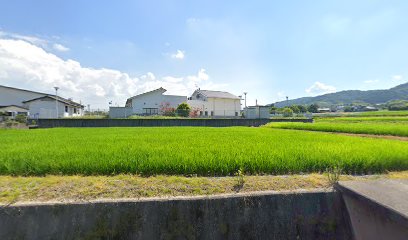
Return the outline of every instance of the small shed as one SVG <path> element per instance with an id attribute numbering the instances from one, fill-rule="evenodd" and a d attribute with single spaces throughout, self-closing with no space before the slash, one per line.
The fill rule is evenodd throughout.
<path id="1" fill-rule="evenodd" d="M 270 117 L 270 106 L 264 106 L 258 105 L 256 106 L 249 106 L 245 108 L 244 109 L 244 114 L 245 118 L 252 119 L 269 119 Z"/>

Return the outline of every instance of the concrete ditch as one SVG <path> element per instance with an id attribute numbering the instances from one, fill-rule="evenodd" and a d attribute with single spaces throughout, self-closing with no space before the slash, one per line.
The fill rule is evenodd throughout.
<path id="1" fill-rule="evenodd" d="M 264 192 L 252 194 L 237 194 L 217 196 L 159 199 L 124 200 L 108 201 L 97 201 L 85 203 L 23 204 L 8 206 L 0 208 L 0 239 L 353 239 L 347 211 L 340 194 L 334 191 L 315 190 L 315 191 L 281 192 Z"/>

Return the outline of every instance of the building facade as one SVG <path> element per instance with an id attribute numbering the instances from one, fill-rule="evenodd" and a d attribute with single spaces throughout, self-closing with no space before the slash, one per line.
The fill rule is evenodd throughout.
<path id="1" fill-rule="evenodd" d="M 146 92 L 127 99 L 125 108 L 132 108 L 132 115 L 158 115 L 162 114 L 163 107 L 172 108 L 177 108 L 179 104 L 187 102 L 187 96 L 165 95 L 164 94 L 167 90 L 163 88 L 159 88 L 152 91 Z"/>
<path id="2" fill-rule="evenodd" d="M 5 86 L 0 86 L 0 104 L 3 108 L 12 106 L 17 107 L 24 109 L 27 109 L 27 114 L 29 113 L 29 118 L 51 118 L 76 117 L 83 116 L 84 110 L 84 106 L 71 100 L 60 97 L 57 97 L 54 95 L 43 93 L 22 89 Z"/>
<path id="3" fill-rule="evenodd" d="M 204 117 L 240 117 L 241 105 L 241 98 L 232 94 L 227 92 L 219 91 L 203 90 L 197 89 L 188 100 L 187 103 L 194 109 L 199 109 L 199 116 Z"/>

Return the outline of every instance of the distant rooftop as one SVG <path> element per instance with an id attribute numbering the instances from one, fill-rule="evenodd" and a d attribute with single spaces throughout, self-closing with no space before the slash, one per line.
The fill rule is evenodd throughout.
<path id="1" fill-rule="evenodd" d="M 198 91 L 202 94 L 209 98 L 221 98 L 236 99 L 240 99 L 239 97 L 232 94 L 228 92 L 221 91 L 205 90 L 200 90 L 200 89 L 196 91 Z"/>

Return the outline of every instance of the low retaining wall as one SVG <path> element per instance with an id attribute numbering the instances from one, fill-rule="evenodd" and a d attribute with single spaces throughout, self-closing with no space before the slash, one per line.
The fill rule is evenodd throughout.
<path id="1" fill-rule="evenodd" d="M 218 127 L 241 126 L 253 126 L 257 127 L 271 122 L 313 122 L 313 119 L 37 119 L 36 122 L 39 128 L 68 127 L 142 127 L 185 126 L 199 126 Z"/>
<path id="2" fill-rule="evenodd" d="M 0 239 L 152 239 L 352 239 L 347 213 L 339 193 L 335 192 L 316 191 L 318 192 L 288 193 L 265 193 L 253 195 L 235 195 L 212 197 L 205 197 L 127 201 L 98 202 L 71 204 L 26 205 L 4 207 L 0 208 Z"/>

